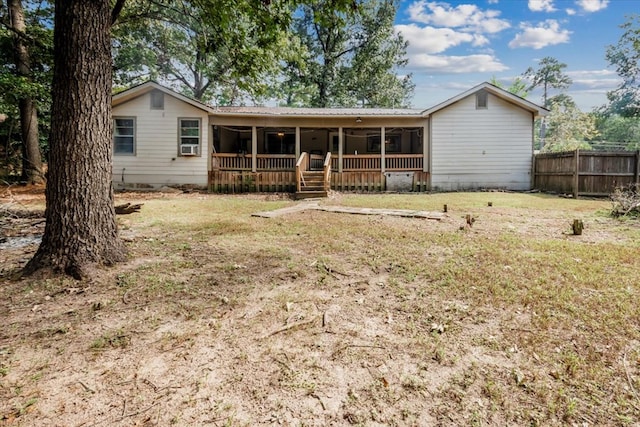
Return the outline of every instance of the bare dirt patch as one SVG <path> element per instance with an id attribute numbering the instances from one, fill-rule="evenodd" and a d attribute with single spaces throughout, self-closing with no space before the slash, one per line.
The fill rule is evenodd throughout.
<path id="1" fill-rule="evenodd" d="M 453 209 L 440 221 L 394 217 L 364 217 L 316 211 L 299 212 L 273 219 L 254 218 L 249 214 L 292 204 L 286 197 L 132 193 L 118 195 L 118 202 L 146 203 L 140 213 L 118 218 L 132 256 L 130 262 L 100 271 L 87 283 L 64 278 L 11 280 L 12 275 L 35 251 L 37 244 L 1 249 L 0 425 L 103 426 L 158 425 L 409 425 L 633 425 L 638 421 L 640 378 L 638 259 L 638 223 L 616 221 L 595 212 L 606 205 L 597 201 L 578 209 L 538 210 L 534 208 L 486 207 Z M 14 216 L 24 224 L 3 223 L 3 236 L 38 235 L 40 224 L 29 225 L 34 219 Z M 0 202 L 18 204 L 21 209 L 43 209 L 42 195 L 13 193 Z M 570 220 L 577 215 L 586 219 L 584 236 L 569 235 Z M 469 227 L 464 219 L 469 212 L 477 220 Z M 334 195 L 330 205 L 342 201 Z"/>

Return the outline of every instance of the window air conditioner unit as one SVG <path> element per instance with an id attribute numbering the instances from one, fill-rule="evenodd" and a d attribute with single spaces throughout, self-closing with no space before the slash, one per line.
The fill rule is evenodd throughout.
<path id="1" fill-rule="evenodd" d="M 194 156 L 198 154 L 198 145 L 188 144 L 184 144 L 180 146 L 180 154 L 183 156 Z"/>

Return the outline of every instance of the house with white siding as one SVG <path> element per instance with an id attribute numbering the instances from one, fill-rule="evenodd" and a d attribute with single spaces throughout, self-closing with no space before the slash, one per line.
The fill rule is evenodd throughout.
<path id="1" fill-rule="evenodd" d="M 458 190 L 490 188 L 525 190 L 532 188 L 532 174 L 534 119 L 547 113 L 546 109 L 488 83 L 483 83 L 429 109 L 307 108 L 260 107 L 212 107 L 190 99 L 154 82 L 148 82 L 113 95 L 114 140 L 113 179 L 115 189 L 150 189 L 166 186 L 196 186 L 219 192 L 283 191 L 294 192 L 300 197 L 323 196 L 329 189 L 364 191 L 405 191 Z"/>

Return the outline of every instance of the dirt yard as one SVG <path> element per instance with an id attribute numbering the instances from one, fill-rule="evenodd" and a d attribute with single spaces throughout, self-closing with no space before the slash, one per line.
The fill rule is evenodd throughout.
<path id="1" fill-rule="evenodd" d="M 118 217 L 119 227 L 130 251 L 128 263 L 98 270 L 86 283 L 58 277 L 18 278 L 19 270 L 35 252 L 43 228 L 43 189 L 1 189 L 0 197 L 0 426 L 328 426 L 354 425 L 371 426 L 640 425 L 640 226 L 637 221 L 609 219 L 607 200 L 577 201 L 533 194 L 471 193 L 428 195 L 334 195 L 320 204 L 417 209 L 441 212 L 445 203 L 449 210 L 440 220 L 312 211 L 296 212 L 274 218 L 257 218 L 250 215 L 297 204 L 280 195 L 119 194 L 117 202 L 144 203 L 141 212 Z M 572 236 L 569 225 L 574 218 L 585 220 L 584 235 Z"/>

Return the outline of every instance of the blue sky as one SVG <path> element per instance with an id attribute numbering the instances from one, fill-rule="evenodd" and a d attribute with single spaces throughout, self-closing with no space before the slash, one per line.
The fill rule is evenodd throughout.
<path id="1" fill-rule="evenodd" d="M 408 54 L 409 64 L 403 72 L 411 72 L 416 85 L 413 106 L 419 108 L 432 106 L 495 76 L 500 81 L 507 85 L 529 67 L 537 68 L 537 62 L 548 55 L 567 65 L 565 71 L 574 81 L 567 92 L 585 112 L 606 103 L 606 92 L 615 88 L 619 82 L 618 76 L 605 59 L 607 45 L 616 44 L 623 31 L 618 27 L 625 22 L 627 16 L 640 13 L 640 0 L 478 0 L 456 1 L 402 0 L 396 19 L 396 28 L 409 42 Z M 541 91 L 533 91 L 527 99 L 541 104 Z"/>

